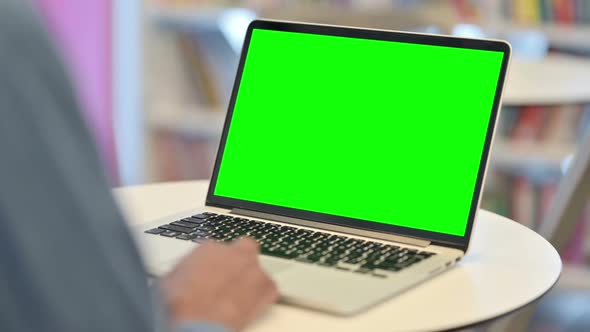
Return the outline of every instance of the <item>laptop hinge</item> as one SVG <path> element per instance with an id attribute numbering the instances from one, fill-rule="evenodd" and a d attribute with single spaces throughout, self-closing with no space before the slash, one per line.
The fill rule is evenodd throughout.
<path id="1" fill-rule="evenodd" d="M 368 237 L 376 239 L 402 243 L 422 247 L 426 247 L 430 245 L 432 241 L 405 236 L 367 230 L 318 222 L 290 217 L 283 216 L 267 213 L 237 208 L 233 208 L 231 212 L 234 214 L 258 218 L 265 219 L 319 229 L 333 231 L 359 236 Z"/>

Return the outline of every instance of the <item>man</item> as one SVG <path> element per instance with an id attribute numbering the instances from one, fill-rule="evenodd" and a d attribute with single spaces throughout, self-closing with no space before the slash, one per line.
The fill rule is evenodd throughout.
<path id="1" fill-rule="evenodd" d="M 262 271 L 257 260 L 257 245 L 250 240 L 241 240 L 231 245 L 205 244 L 186 257 L 173 272 L 158 282 L 155 291 L 148 288 L 145 272 L 130 236 L 112 198 L 93 145 L 79 113 L 77 104 L 65 73 L 29 4 L 22 0 L 1 0 L 0 5 L 0 288 L 0 331 L 162 331 L 166 330 L 204 332 L 241 330 L 277 298 L 277 291 L 271 280 Z"/>

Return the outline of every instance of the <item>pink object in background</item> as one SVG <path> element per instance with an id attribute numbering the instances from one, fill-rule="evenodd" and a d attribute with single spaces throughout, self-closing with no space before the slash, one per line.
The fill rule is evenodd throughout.
<path id="1" fill-rule="evenodd" d="M 587 208 L 582 214 L 581 218 L 576 226 L 575 231 L 570 241 L 564 250 L 564 252 L 562 255 L 563 260 L 568 263 L 579 264 L 584 264 L 586 259 L 585 246 L 586 234 L 588 233 L 585 228 L 589 227 L 590 208 Z"/>
<path id="2" fill-rule="evenodd" d="M 114 184 L 118 183 L 118 173 L 113 124 L 112 67 L 112 46 L 111 31 L 112 14 L 111 10 L 112 4 L 111 0 L 36 0 L 40 13 L 46 20 L 46 26 L 62 52 L 65 63 L 71 73 L 87 123 L 93 132 L 95 139 L 111 180 Z"/>

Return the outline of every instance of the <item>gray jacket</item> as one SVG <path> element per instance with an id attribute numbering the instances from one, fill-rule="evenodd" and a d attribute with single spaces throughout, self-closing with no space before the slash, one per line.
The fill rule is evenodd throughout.
<path id="1" fill-rule="evenodd" d="M 118 331 L 165 331 L 165 313 L 148 288 L 145 271 L 113 199 L 94 146 L 83 121 L 66 74 L 28 2 L 21 0 L 0 0 L 0 331 Z M 188 321 L 181 331 L 225 331 L 219 325 Z"/>

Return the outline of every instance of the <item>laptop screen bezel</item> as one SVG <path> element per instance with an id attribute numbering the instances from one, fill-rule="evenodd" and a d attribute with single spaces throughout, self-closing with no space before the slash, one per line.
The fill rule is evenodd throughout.
<path id="1" fill-rule="evenodd" d="M 231 209 L 236 208 L 295 218 L 377 232 L 399 235 L 428 240 L 435 244 L 456 248 L 465 251 L 469 245 L 471 233 L 479 203 L 484 176 L 487 167 L 491 143 L 498 115 L 501 96 L 510 56 L 510 45 L 502 41 L 471 39 L 446 36 L 389 31 L 300 23 L 260 20 L 255 20 L 248 27 L 238 67 L 212 175 L 206 199 L 206 205 Z M 237 96 L 252 34 L 254 29 L 260 29 L 368 39 L 421 44 L 472 49 L 495 51 L 504 53 L 481 160 L 465 232 L 463 236 L 459 236 L 345 217 L 290 208 L 250 201 L 218 196 L 214 194 L 216 183 Z M 425 199 L 424 204 L 428 204 L 429 200 Z"/>

